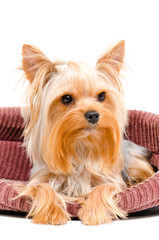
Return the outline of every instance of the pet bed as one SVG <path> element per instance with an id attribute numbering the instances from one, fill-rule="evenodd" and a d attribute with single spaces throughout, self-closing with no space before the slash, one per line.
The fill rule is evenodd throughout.
<path id="1" fill-rule="evenodd" d="M 15 107 L 11 108 L 0 108 L 0 210 L 8 210 L 13 211 L 28 212 L 30 208 L 30 205 L 25 197 L 21 197 L 15 200 L 12 200 L 18 193 L 12 188 L 11 183 L 18 181 L 27 181 L 29 177 L 29 173 L 32 167 L 26 154 L 24 147 L 22 147 L 22 142 L 23 140 L 21 136 L 23 129 L 23 120 L 20 113 L 20 107 Z M 157 172 L 152 177 L 133 187 L 126 189 L 125 191 L 118 194 L 119 200 L 120 200 L 119 205 L 121 208 L 129 213 L 136 212 L 151 208 L 159 205 L 159 134 L 159 115 L 141 111 L 132 110 L 128 111 L 129 121 L 127 129 L 127 138 L 137 144 L 148 148 L 152 153 L 152 157 L 149 162 L 156 168 Z M 69 212 L 76 217 L 79 207 L 77 204 L 72 205 L 68 203 L 67 207 Z"/>

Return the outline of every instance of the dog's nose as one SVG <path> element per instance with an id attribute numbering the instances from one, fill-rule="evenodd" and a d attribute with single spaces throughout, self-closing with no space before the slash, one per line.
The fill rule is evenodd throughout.
<path id="1" fill-rule="evenodd" d="M 99 113 L 96 111 L 89 111 L 84 114 L 85 118 L 89 121 L 88 122 L 93 124 L 97 122 L 98 122 L 99 118 Z"/>

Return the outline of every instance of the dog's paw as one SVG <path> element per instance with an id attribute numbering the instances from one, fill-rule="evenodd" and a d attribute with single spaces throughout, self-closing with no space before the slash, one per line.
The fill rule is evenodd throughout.
<path id="1" fill-rule="evenodd" d="M 90 225 L 96 225 L 113 222 L 111 221 L 117 219 L 119 218 L 117 217 L 126 218 L 126 213 L 118 207 L 117 200 L 114 196 L 110 194 L 112 190 L 109 190 L 109 187 L 102 186 L 98 186 L 90 193 L 88 195 L 81 205 L 81 208 L 78 213 L 78 217 L 82 220 L 83 224 Z"/>
<path id="2" fill-rule="evenodd" d="M 110 223 L 112 220 L 111 216 L 109 214 L 107 211 L 101 212 L 100 211 L 100 210 L 96 208 L 98 207 L 92 206 L 92 210 L 90 207 L 90 204 L 86 203 L 85 203 L 79 211 L 78 216 L 80 220 L 81 220 L 83 224 L 88 225 L 98 225 L 106 223 Z"/>
<path id="3" fill-rule="evenodd" d="M 54 207 L 47 212 L 43 213 L 39 213 L 33 216 L 33 221 L 34 223 L 43 224 L 57 225 L 61 225 L 66 224 L 69 219 L 70 221 L 70 218 L 69 213 L 68 213 L 63 209 L 59 206 L 55 206 L 57 207 Z"/>
<path id="4" fill-rule="evenodd" d="M 49 220 L 49 224 L 54 225 L 59 225 L 66 224 L 69 219 L 70 221 L 70 218 L 69 213 L 64 210 L 60 207 L 58 207 L 60 208 L 56 210 L 56 213 L 54 213 L 54 209 L 50 215 Z"/>

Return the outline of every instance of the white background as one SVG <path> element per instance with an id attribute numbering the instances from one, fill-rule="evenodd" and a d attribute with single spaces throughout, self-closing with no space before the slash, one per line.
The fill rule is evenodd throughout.
<path id="1" fill-rule="evenodd" d="M 124 81 L 126 104 L 127 109 L 137 109 L 152 112 L 159 114 L 159 10 L 159 1 L 151 0 L 108 0 L 43 0 L 45 1 L 35 0 L 0 0 L 0 102 L 0 106 L 21 106 L 20 87 L 16 87 L 18 81 L 21 76 L 21 72 L 17 70 L 21 63 L 21 48 L 24 43 L 34 44 L 38 47 L 50 58 L 58 58 L 66 60 L 73 59 L 78 59 L 94 65 L 99 54 L 113 41 L 126 39 L 126 62 L 129 66 L 129 70 Z M 40 228 L 34 225 L 30 225 L 30 220 L 24 220 L 20 218 L 9 218 L 2 215 L 0 219 L 2 229 L 11 228 L 22 230 L 31 236 L 31 230 L 38 236 L 47 236 L 53 238 L 57 233 L 64 238 L 69 239 L 77 238 L 81 236 L 83 238 L 101 235 L 105 238 L 117 238 L 118 233 L 124 240 L 133 236 L 135 229 L 139 230 L 139 226 L 146 226 L 142 230 L 143 238 L 154 229 L 159 217 L 149 218 L 115 222 L 114 224 L 97 227 L 85 227 L 79 222 L 74 222 L 58 228 L 44 226 Z M 127 230 L 131 231 L 128 236 L 124 236 Z M 38 230 L 42 228 L 43 233 Z M 12 234 L 9 231 L 5 234 Z"/>
<path id="2" fill-rule="evenodd" d="M 127 74 L 126 81 L 124 79 L 125 95 L 127 109 L 136 109 L 159 113 L 159 106 L 158 108 L 159 97 L 158 91 L 159 81 L 159 2 L 152 0 L 132 0 L 94 0 L 42 0 L 26 0 L 28 1 L 20 0 L 6 0 L 4 1 L 0 0 L 0 71 L 1 75 L 0 82 L 0 106 L 14 106 L 21 105 L 19 86 L 16 89 L 16 84 L 21 75 L 20 71 L 16 70 L 21 64 L 21 48 L 24 43 L 30 43 L 36 45 L 50 58 L 60 58 L 65 60 L 74 59 L 82 60 L 94 65 L 99 54 L 113 41 L 124 39 L 126 40 L 126 62 L 129 66 L 129 70 Z"/>

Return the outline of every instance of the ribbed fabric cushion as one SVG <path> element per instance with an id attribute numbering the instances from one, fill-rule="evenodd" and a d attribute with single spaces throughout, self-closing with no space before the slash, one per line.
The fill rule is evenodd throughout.
<path id="1" fill-rule="evenodd" d="M 31 165 L 25 151 L 24 147 L 22 147 L 22 142 L 7 141 L 1 140 L 0 143 L 0 179 L 3 178 L 7 179 L 16 180 L 27 181 L 29 177 L 29 173 L 31 169 Z"/>
<path id="2" fill-rule="evenodd" d="M 9 107 L 7 108 L 3 107 L 5 108 L 0 108 L 0 140 L 5 140 L 18 141 L 22 141 L 21 135 L 23 130 L 23 120 L 21 116 L 21 114 L 20 107 Z"/>
<path id="3" fill-rule="evenodd" d="M 27 181 L 29 177 L 29 173 L 31 169 L 31 165 L 27 156 L 24 148 L 22 145 L 23 138 L 21 136 L 23 129 L 23 120 L 20 113 L 20 108 L 0 108 L 0 210 L 10 210 L 15 211 L 28 212 L 30 207 L 28 200 L 24 197 L 21 197 L 15 200 L 11 200 L 18 195 L 11 185 L 11 183 L 18 181 Z M 127 129 L 127 138 L 137 144 L 147 147 L 152 151 L 153 155 L 150 161 L 152 165 L 156 166 L 159 170 L 159 115 L 140 111 L 131 111 L 128 112 L 129 116 L 129 123 Z M 159 205 L 159 171 L 150 178 L 143 182 L 118 194 L 120 200 L 119 205 L 121 208 L 129 213 L 144 210 Z M 68 210 L 73 216 L 77 216 L 79 208 L 78 204 L 67 204 Z"/>

